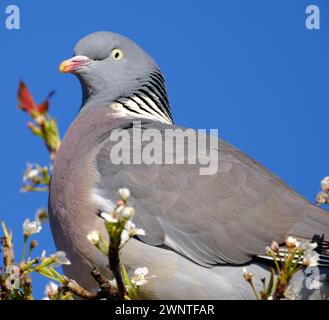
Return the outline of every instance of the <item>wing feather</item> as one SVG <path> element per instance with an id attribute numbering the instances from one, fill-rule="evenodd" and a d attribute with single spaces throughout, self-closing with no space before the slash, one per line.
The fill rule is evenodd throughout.
<path id="1" fill-rule="evenodd" d="M 137 212 L 135 223 L 146 230 L 147 236 L 139 238 L 143 241 L 152 245 L 165 245 L 201 265 L 208 266 L 225 263 L 241 264 L 251 260 L 253 256 L 263 254 L 266 247 L 273 239 L 281 243 L 290 232 L 303 236 L 329 229 L 329 218 L 293 191 L 278 178 L 241 152 L 221 140 L 213 151 L 217 152 L 218 160 L 218 172 L 211 176 L 203 176 L 199 174 L 200 164 L 171 165 L 119 164 L 112 164 L 109 156 L 114 143 L 105 138 L 99 147 L 96 166 L 101 178 L 98 187 L 106 192 L 109 199 L 115 199 L 117 190 L 122 187 L 131 189 L 133 205 Z M 156 128 L 163 132 L 169 125 L 145 122 L 141 129 Z M 316 211 L 316 220 L 308 216 Z M 125 148 L 131 148 L 130 141 L 126 141 Z M 126 130 L 132 135 L 132 128 L 125 126 Z M 162 138 L 154 143 L 163 143 Z"/>

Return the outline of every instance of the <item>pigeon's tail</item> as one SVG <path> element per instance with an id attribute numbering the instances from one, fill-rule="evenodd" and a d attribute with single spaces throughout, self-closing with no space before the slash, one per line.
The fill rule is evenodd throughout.
<path id="1" fill-rule="evenodd" d="M 299 238 L 303 239 L 312 240 L 318 243 L 318 247 L 322 249 L 323 252 L 329 252 L 329 212 L 318 207 L 310 204 L 308 208 L 306 208 L 306 214 L 302 220 L 296 224 L 294 226 L 289 232 L 289 235 Z"/>

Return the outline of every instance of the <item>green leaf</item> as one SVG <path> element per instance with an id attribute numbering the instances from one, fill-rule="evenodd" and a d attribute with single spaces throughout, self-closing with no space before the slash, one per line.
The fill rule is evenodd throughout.
<path id="1" fill-rule="evenodd" d="M 275 269 L 271 268 L 271 275 L 268 286 L 267 287 L 266 293 L 268 297 L 269 295 L 270 297 L 273 288 L 274 278 L 275 275 L 274 270 Z"/>
<path id="2" fill-rule="evenodd" d="M 125 283 L 125 285 L 131 287 L 129 286 L 133 286 L 132 282 L 131 282 L 127 272 L 123 264 L 121 267 L 122 271 L 123 279 Z"/>

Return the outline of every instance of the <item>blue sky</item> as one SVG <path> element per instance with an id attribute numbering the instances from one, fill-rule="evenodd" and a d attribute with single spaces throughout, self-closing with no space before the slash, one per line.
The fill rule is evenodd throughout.
<path id="1" fill-rule="evenodd" d="M 26 217 L 33 218 L 35 210 L 47 204 L 47 194 L 19 194 L 22 175 L 26 162 L 49 164 L 48 155 L 40 141 L 26 129 L 27 115 L 17 110 L 16 93 L 20 77 L 27 83 L 37 101 L 41 102 L 52 89 L 57 92 L 51 101 L 51 113 L 58 121 L 62 136 L 74 118 L 80 105 L 81 96 L 79 83 L 74 77 L 58 74 L 58 64 L 72 55 L 74 44 L 82 37 L 91 32 L 102 30 L 114 31 L 130 37 L 143 47 L 159 64 L 166 77 L 175 122 L 186 127 L 201 128 L 218 128 L 220 136 L 244 151 L 282 178 L 294 189 L 311 201 L 319 189 L 319 180 L 329 174 L 328 121 L 329 85 L 329 5 L 327 0 L 224 1 L 216 0 L 194 1 L 159 1 L 143 0 L 111 1 L 107 0 L 81 1 L 51 1 L 2 0 L 0 6 L 1 69 L 0 73 L 2 154 L 0 161 L 2 172 L 0 215 L 15 232 L 17 253 L 21 252 L 21 224 Z M 21 30 L 5 30 L 5 7 L 10 4 L 17 4 L 21 11 Z M 305 7 L 310 4 L 319 5 L 321 12 L 321 29 L 310 31 L 305 28 Z M 47 227 L 37 238 L 49 253 L 56 250 Z M 37 297 L 41 297 L 45 281 L 37 278 L 35 288 Z"/>

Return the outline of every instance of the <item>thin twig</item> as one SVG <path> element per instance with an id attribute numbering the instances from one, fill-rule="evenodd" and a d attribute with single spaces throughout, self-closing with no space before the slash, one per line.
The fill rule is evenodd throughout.
<path id="1" fill-rule="evenodd" d="M 69 279 L 65 277 L 66 282 L 65 288 L 75 295 L 83 299 L 88 300 L 96 300 L 100 299 L 115 300 L 122 299 L 118 291 L 115 287 L 111 285 L 108 279 L 102 275 L 98 269 L 95 269 L 90 273 L 98 284 L 100 289 L 97 293 L 93 293 L 81 287 L 76 281 Z"/>
<path id="2" fill-rule="evenodd" d="M 84 299 L 89 300 L 93 300 L 97 298 L 97 295 L 81 287 L 76 281 L 69 279 L 67 279 L 67 283 L 65 286 L 69 291 L 78 296 Z"/>
<path id="3" fill-rule="evenodd" d="M 118 289 L 111 285 L 110 281 L 105 277 L 104 277 L 97 268 L 92 271 L 92 275 L 98 284 L 100 288 L 100 290 L 97 294 L 98 299 L 100 299 L 104 298 L 108 300 L 118 300 L 120 299 L 120 295 Z"/>

